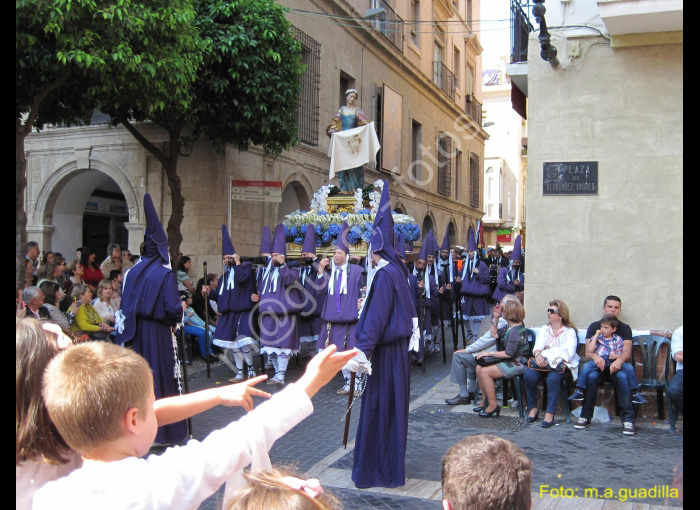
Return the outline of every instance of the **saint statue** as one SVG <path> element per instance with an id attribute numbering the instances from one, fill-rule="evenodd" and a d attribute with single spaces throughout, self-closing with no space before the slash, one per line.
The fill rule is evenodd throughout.
<path id="1" fill-rule="evenodd" d="M 331 137 L 333 133 L 363 126 L 370 123 L 370 121 L 365 114 L 356 104 L 358 97 L 358 92 L 354 89 L 348 89 L 345 94 L 346 100 L 346 105 L 341 107 L 332 119 L 326 130 L 327 135 Z M 362 165 L 357 167 L 338 172 L 339 187 L 342 194 L 353 194 L 357 188 L 362 188 L 364 184 L 364 170 Z"/>

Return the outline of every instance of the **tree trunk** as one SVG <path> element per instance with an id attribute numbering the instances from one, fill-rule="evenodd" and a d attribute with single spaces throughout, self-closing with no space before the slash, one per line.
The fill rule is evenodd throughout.
<path id="1" fill-rule="evenodd" d="M 25 192 L 27 183 L 26 172 L 27 161 L 24 146 L 24 141 L 26 137 L 26 132 L 19 119 L 16 122 L 16 284 L 19 289 L 23 288 L 25 283 L 25 270 L 26 266 L 25 259 L 27 240 L 27 216 L 25 210 Z"/>
<path id="2" fill-rule="evenodd" d="M 179 131 L 170 131 L 168 163 L 164 167 L 171 192 L 171 215 L 167 225 L 166 231 L 168 238 L 169 251 L 173 269 L 176 269 L 180 256 L 180 248 L 183 238 L 181 231 L 181 227 L 184 216 L 184 200 L 181 181 L 177 173 L 177 168 L 179 157 Z"/>

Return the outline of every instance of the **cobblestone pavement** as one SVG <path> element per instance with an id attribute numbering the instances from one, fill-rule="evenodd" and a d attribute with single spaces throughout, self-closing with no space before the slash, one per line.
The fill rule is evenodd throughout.
<path id="1" fill-rule="evenodd" d="M 354 441 L 359 413 L 359 399 L 352 413 L 348 449 L 341 449 L 346 398 L 334 394 L 343 384 L 340 374 L 313 398 L 314 413 L 275 443 L 270 452 L 272 464 L 289 466 L 308 477 L 318 477 L 325 489 L 339 497 L 346 509 L 440 509 L 442 495 L 440 486 L 441 458 L 450 446 L 466 435 L 489 433 L 508 439 L 519 445 L 533 462 L 533 509 L 595 508 L 614 509 L 649 509 L 682 507 L 683 430 L 671 435 L 667 425 L 637 419 L 637 433 L 634 437 L 623 436 L 619 419 L 615 417 L 608 423 L 594 423 L 586 430 L 577 430 L 560 415 L 555 416 L 555 428 L 541 429 L 541 420 L 531 425 L 519 420 L 517 408 L 504 408 L 500 417 L 484 419 L 472 412 L 472 406 L 447 406 L 443 400 L 457 394 L 458 386 L 449 382 L 450 362 L 453 350 L 451 335 L 447 333 L 447 363 L 443 364 L 441 352 L 427 357 L 425 374 L 418 365 L 411 369 L 411 401 L 406 465 L 407 485 L 396 489 L 356 489 L 350 479 Z M 193 438 L 202 439 L 212 430 L 222 427 L 244 414 L 241 409 L 218 407 L 192 418 Z M 213 364 L 209 380 L 201 360 L 190 367 L 190 392 L 227 383 L 233 372 L 222 363 Z M 639 490 L 656 488 L 656 493 L 673 487 L 680 488 L 681 498 L 646 497 Z M 301 375 L 307 360 L 297 363 L 292 359 L 287 372 L 287 381 L 294 381 Z M 223 489 L 201 504 L 200 509 L 218 510 L 221 504 Z M 278 392 L 278 387 L 263 385 L 265 391 Z"/>

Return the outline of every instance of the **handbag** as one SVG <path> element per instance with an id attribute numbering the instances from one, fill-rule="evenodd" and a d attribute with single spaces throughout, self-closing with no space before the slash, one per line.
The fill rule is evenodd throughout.
<path id="1" fill-rule="evenodd" d="M 510 360 L 512 358 L 501 358 L 493 356 L 484 356 L 475 359 L 477 365 L 484 367 L 494 365 L 503 361 Z"/>
<path id="2" fill-rule="evenodd" d="M 563 374 L 567 367 L 565 363 L 562 361 L 558 364 L 556 368 L 553 368 L 548 364 L 541 368 L 537 363 L 535 357 L 531 357 L 528 359 L 527 366 L 528 368 L 540 371 L 546 372 L 555 371 Z"/>

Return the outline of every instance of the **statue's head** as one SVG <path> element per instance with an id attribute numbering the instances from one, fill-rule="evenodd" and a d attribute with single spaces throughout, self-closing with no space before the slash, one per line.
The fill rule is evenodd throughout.
<path id="1" fill-rule="evenodd" d="M 353 88 L 346 90 L 345 95 L 346 99 L 351 93 L 354 93 L 356 96 L 356 98 L 359 98 L 359 94 L 356 89 L 351 89 Z"/>

